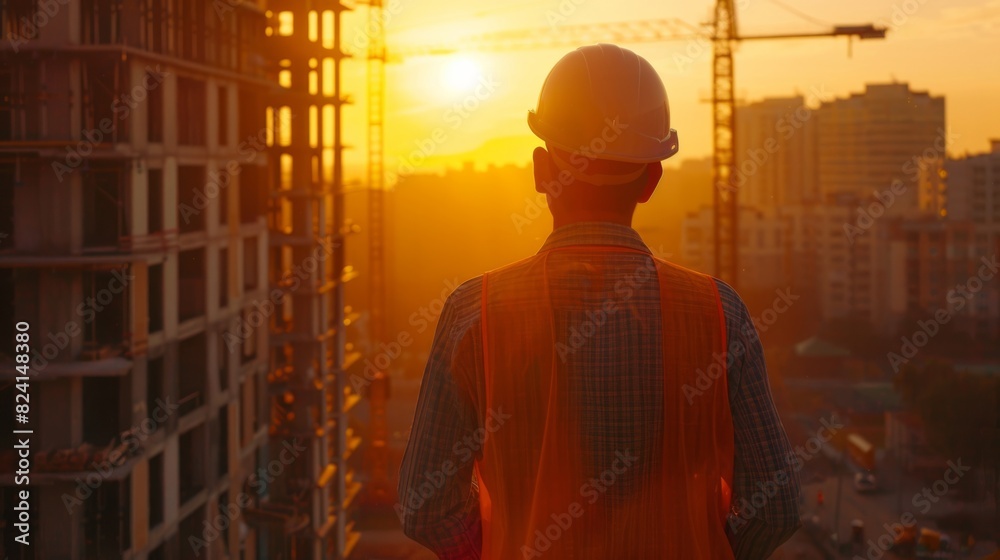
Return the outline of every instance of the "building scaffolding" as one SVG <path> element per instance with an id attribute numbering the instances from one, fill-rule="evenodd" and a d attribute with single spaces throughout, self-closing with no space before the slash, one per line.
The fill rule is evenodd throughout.
<path id="1" fill-rule="evenodd" d="M 271 134 L 272 188 L 270 260 L 272 289 L 282 295 L 271 325 L 271 365 L 268 377 L 271 401 L 271 459 L 280 461 L 289 443 L 303 445 L 305 457 L 292 463 L 289 475 L 277 478 L 266 513 L 280 522 L 277 535 L 286 547 L 278 552 L 299 558 L 346 559 L 360 537 L 349 515 L 361 485 L 349 460 L 361 441 L 349 424 L 348 412 L 360 401 L 346 381 L 346 370 L 358 356 L 346 352 L 347 317 L 343 285 L 355 275 L 346 264 L 344 237 L 351 231 L 345 224 L 344 200 L 342 110 L 351 101 L 342 92 L 341 64 L 347 55 L 341 50 L 341 18 L 351 7 L 336 1 L 285 0 L 271 4 L 270 51 L 276 65 L 277 87 L 269 97 L 267 113 Z"/>

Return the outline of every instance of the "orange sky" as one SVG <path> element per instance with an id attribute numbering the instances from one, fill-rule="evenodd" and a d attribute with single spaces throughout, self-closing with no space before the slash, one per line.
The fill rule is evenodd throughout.
<path id="1" fill-rule="evenodd" d="M 822 31 L 826 24 L 887 23 L 891 30 L 887 41 L 856 42 L 850 59 L 846 39 L 787 40 L 741 44 L 737 56 L 737 96 L 742 102 L 819 90 L 838 97 L 863 90 L 866 83 L 899 81 L 947 98 L 947 120 L 959 138 L 948 150 L 954 153 L 986 151 L 989 138 L 1000 138 L 1000 78 L 994 53 L 1000 52 L 1000 0 L 844 0 L 834 3 L 815 0 L 737 0 L 740 28 L 743 33 Z M 526 110 L 533 107 L 546 73 L 567 49 L 533 51 L 466 53 L 461 55 L 407 58 L 387 68 L 386 135 L 387 173 L 433 170 L 473 158 L 480 167 L 488 163 L 525 163 L 537 142 L 525 125 Z M 548 0 L 506 3 L 442 0 L 400 0 L 389 4 L 386 27 L 390 46 L 435 43 L 474 33 L 610 21 L 675 18 L 697 25 L 709 18 L 712 2 L 660 2 L 655 8 L 641 0 Z M 666 84 L 682 149 L 676 160 L 708 156 L 711 149 L 709 106 L 701 101 L 710 95 L 711 46 L 685 40 L 680 42 L 624 44 L 650 60 Z M 345 111 L 347 142 L 357 147 L 345 156 L 349 177 L 363 177 L 366 139 L 365 64 L 361 59 L 345 64 L 346 90 L 357 102 Z M 361 6 L 345 19 L 347 49 L 363 52 L 364 38 L 355 31 L 364 23 L 365 9 Z M 495 83 L 494 90 L 473 101 L 477 76 Z M 808 15 L 804 18 L 782 7 L 782 3 Z M 455 109 L 463 102 L 473 110 Z"/>

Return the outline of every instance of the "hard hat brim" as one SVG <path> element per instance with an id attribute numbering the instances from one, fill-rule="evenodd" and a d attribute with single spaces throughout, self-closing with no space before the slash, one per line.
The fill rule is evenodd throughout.
<path id="1" fill-rule="evenodd" d="M 527 119 L 529 128 L 537 137 L 550 144 L 571 153 L 580 153 L 594 158 L 633 163 L 651 163 L 666 160 L 679 152 L 679 144 L 677 131 L 673 128 L 669 129 L 669 135 L 663 139 L 658 139 L 625 131 L 620 133 L 633 143 L 629 153 L 625 153 L 612 149 L 605 143 L 607 147 L 599 152 L 587 146 L 573 145 L 562 140 L 557 131 L 548 126 L 540 119 L 535 111 L 529 110 Z M 594 140 L 600 140 L 601 136 L 595 136 Z M 642 145 L 636 150 L 636 144 Z"/>

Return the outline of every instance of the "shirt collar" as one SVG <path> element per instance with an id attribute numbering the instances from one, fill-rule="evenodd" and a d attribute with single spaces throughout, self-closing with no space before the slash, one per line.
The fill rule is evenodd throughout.
<path id="1" fill-rule="evenodd" d="M 549 235 L 539 252 L 570 246 L 583 245 L 604 245 L 621 246 L 646 252 L 651 253 L 650 249 L 645 244 L 636 230 L 626 225 L 609 222 L 576 222 L 556 229 Z"/>

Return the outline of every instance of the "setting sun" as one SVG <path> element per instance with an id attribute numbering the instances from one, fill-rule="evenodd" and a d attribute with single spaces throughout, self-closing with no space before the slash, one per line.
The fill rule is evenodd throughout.
<path id="1" fill-rule="evenodd" d="M 447 62 L 442 70 L 441 77 L 441 82 L 444 87 L 453 92 L 465 92 L 469 90 L 477 84 L 482 74 L 480 66 L 475 60 L 467 56 L 459 56 Z"/>

